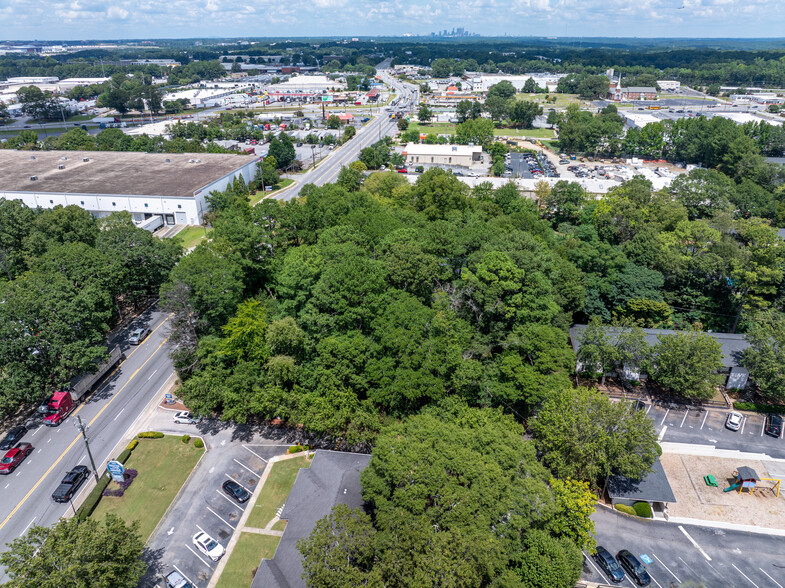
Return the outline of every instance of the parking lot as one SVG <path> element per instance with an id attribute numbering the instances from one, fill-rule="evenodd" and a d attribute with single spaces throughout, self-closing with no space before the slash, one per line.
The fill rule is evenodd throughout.
<path id="1" fill-rule="evenodd" d="M 642 521 L 600 509 L 594 516 L 598 542 L 614 555 L 621 549 L 628 549 L 644 564 L 652 579 L 651 587 L 668 588 L 676 586 L 690 586 L 712 588 L 785 588 L 782 571 L 785 567 L 781 561 L 781 555 L 785 550 L 785 538 L 653 521 Z M 586 581 L 610 583 L 593 559 L 585 555 L 583 577 Z M 629 588 L 636 586 L 628 575 L 620 585 Z"/>
<path id="2" fill-rule="evenodd" d="M 507 177 L 522 178 L 560 177 L 560 175 L 556 168 L 544 154 L 540 153 L 535 154 L 527 153 L 509 153 L 506 159 L 506 172 Z"/>
<path id="3" fill-rule="evenodd" d="M 717 409 L 700 409 L 675 406 L 647 405 L 646 411 L 653 420 L 662 440 L 667 442 L 688 443 L 714 446 L 719 449 L 735 450 L 752 453 L 764 453 L 774 458 L 785 458 L 785 440 L 772 437 L 764 433 L 766 419 L 764 414 L 745 413 L 740 431 L 733 432 L 725 427 L 725 421 L 729 411 Z"/>
<path id="4" fill-rule="evenodd" d="M 270 458 L 285 453 L 289 445 L 260 442 L 243 443 L 216 436 L 211 439 L 205 438 L 208 444 L 208 450 L 148 543 L 149 554 L 147 574 L 140 585 L 147 586 L 163 585 L 161 577 L 173 569 L 178 571 L 197 588 L 204 588 L 208 583 L 218 563 L 210 559 L 193 545 L 192 538 L 199 531 L 205 532 L 225 548 L 236 528 L 237 523 L 252 501 L 239 504 L 224 493 L 221 487 L 224 481 L 231 479 L 239 483 L 250 492 L 254 491 Z M 199 434 L 198 425 L 174 425 L 180 433 Z"/>

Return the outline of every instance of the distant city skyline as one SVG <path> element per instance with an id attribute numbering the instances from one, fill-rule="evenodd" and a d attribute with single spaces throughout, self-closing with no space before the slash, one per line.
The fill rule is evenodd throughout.
<path id="1" fill-rule="evenodd" d="M 738 38 L 782 37 L 785 33 L 785 4 L 780 0 L 748 0 L 742 3 L 731 0 L 558 0 L 430 0 L 424 3 L 413 0 L 265 0 L 253 4 L 238 0 L 171 0 L 167 2 L 151 2 L 147 0 L 115 0 L 110 4 L 102 0 L 4 0 L 0 5 L 4 40 L 50 40 L 294 36 L 400 36 L 408 34 L 425 37 L 460 28 L 481 36 L 536 36 Z"/>

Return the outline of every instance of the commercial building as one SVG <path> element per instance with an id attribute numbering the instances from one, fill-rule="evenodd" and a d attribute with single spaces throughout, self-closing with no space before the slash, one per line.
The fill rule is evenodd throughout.
<path id="1" fill-rule="evenodd" d="M 657 90 L 653 87 L 622 87 L 620 81 L 616 80 L 611 80 L 609 86 L 608 98 L 614 101 L 645 100 L 653 100 L 657 99 Z"/>
<path id="2" fill-rule="evenodd" d="M 159 215 L 166 224 L 201 224 L 203 213 L 207 210 L 206 199 L 210 192 L 223 190 L 237 177 L 242 176 L 247 183 L 257 175 L 256 156 L 216 154 L 155 154 L 124 152 L 60 151 L 28 151 L 0 150 L 0 198 L 21 200 L 29 207 L 53 208 L 57 206 L 75 205 L 87 210 L 97 217 L 107 216 L 116 211 L 129 211 L 137 224 Z"/>
<path id="3" fill-rule="evenodd" d="M 560 78 L 567 74 L 552 74 L 530 73 L 532 74 L 512 75 L 490 75 L 486 74 L 466 75 L 464 84 L 469 86 L 472 91 L 477 92 L 487 92 L 494 85 L 502 81 L 507 81 L 511 83 L 517 91 L 521 91 L 528 80 L 532 79 L 540 89 L 551 91 L 555 90 Z"/>
<path id="4" fill-rule="evenodd" d="M 657 84 L 661 90 L 666 91 L 670 91 L 674 90 L 679 89 L 681 85 L 679 81 L 671 80 L 657 80 Z"/>
<path id="5" fill-rule="evenodd" d="M 402 153 L 406 160 L 407 165 L 420 165 L 424 167 L 437 166 L 451 166 L 468 167 L 482 162 L 482 146 L 450 145 L 435 145 L 408 143 Z"/>
<path id="6" fill-rule="evenodd" d="M 359 476 L 371 459 L 371 455 L 320 450 L 315 452 L 310 468 L 300 470 L 280 516 L 287 523 L 273 558 L 262 560 L 251 584 L 251 588 L 306 588 L 300 551 L 296 548 L 298 540 L 309 536 L 318 521 L 331 513 L 334 506 L 344 504 L 352 508 L 363 506 Z"/>

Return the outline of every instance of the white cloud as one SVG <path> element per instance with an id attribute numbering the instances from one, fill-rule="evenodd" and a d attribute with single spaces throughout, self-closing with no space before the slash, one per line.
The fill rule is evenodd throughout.
<path id="1" fill-rule="evenodd" d="M 110 6 L 107 11 L 107 18 L 112 19 L 126 19 L 129 15 L 129 11 L 121 7 L 117 6 Z"/>

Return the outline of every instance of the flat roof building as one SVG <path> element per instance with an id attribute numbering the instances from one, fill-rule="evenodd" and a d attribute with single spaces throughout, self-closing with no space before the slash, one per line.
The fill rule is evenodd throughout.
<path id="1" fill-rule="evenodd" d="M 425 167 L 436 166 L 451 166 L 470 167 L 474 164 L 482 162 L 482 147 L 465 145 L 436 145 L 408 143 L 402 153 L 408 165 L 421 165 Z"/>
<path id="2" fill-rule="evenodd" d="M 121 209 L 130 212 L 135 222 L 142 222 L 156 215 L 161 216 L 166 224 L 201 224 L 203 214 L 207 209 L 205 197 L 211 192 L 224 190 L 237 177 L 242 176 L 247 184 L 256 176 L 258 157 L 246 155 L 209 154 L 155 154 L 128 152 L 86 151 L 28 151 L 0 150 L 0 198 L 21 200 L 31 208 L 75 205 L 90 211 L 95 217 L 103 217 Z"/>

